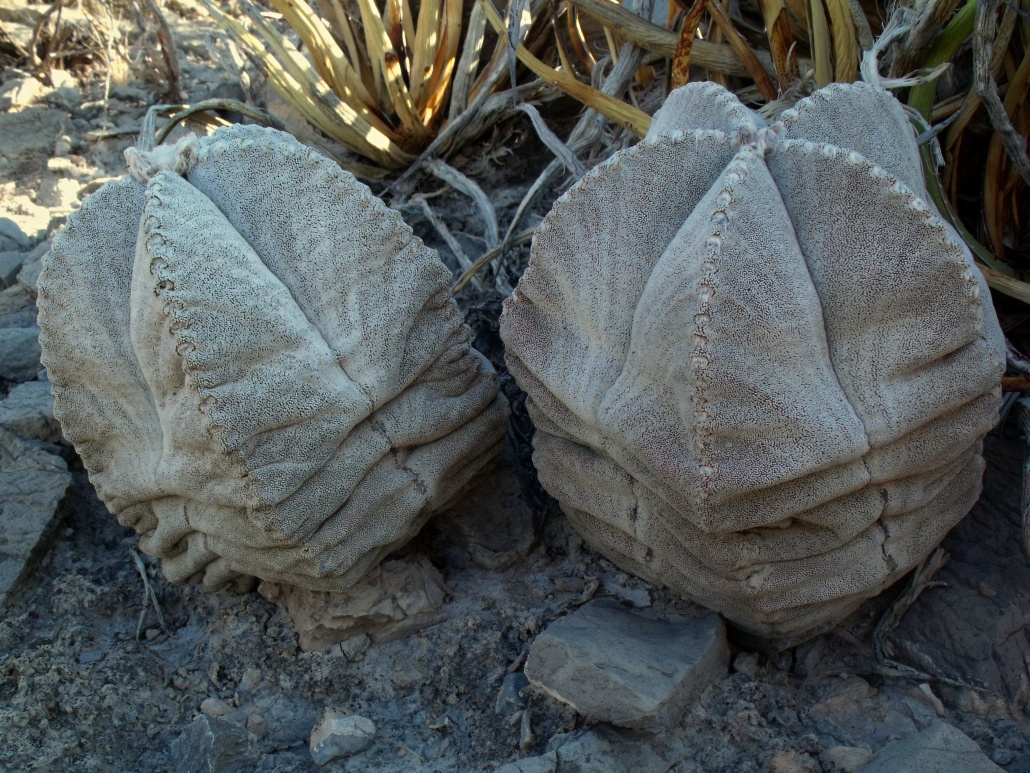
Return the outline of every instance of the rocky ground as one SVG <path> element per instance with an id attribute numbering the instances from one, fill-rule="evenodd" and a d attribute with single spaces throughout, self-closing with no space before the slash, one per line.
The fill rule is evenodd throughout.
<path id="1" fill-rule="evenodd" d="M 1003 428 L 987 441 L 990 465 L 981 502 L 943 543 L 950 558 L 895 625 L 874 631 L 894 600 L 916 596 L 906 582 L 868 603 L 841 626 L 795 649 L 769 656 L 739 646 L 713 615 L 623 573 L 586 548 L 559 513 L 541 520 L 523 500 L 510 459 L 499 463 L 455 511 L 442 516 L 362 587 L 362 599 L 294 597 L 284 588 L 214 593 L 165 583 L 156 563 L 135 551 L 135 536 L 118 525 L 97 500 L 73 450 L 62 443 L 36 341 L 34 282 L 50 238 L 83 197 L 124 170 L 122 155 L 160 91 L 143 67 L 129 67 L 110 85 L 101 66 L 54 70 L 42 81 L 12 66 L 0 72 L 0 622 L 0 771 L 316 771 L 776 771 L 1030 771 L 1030 571 L 1021 544 L 1019 506 L 1023 448 Z M 205 43 L 212 29 L 191 5 L 168 4 L 187 99 L 244 93 Z M 485 181 L 503 223 L 548 156 L 529 139 L 514 163 L 486 141 L 463 159 L 466 173 Z M 436 214 L 472 255 L 483 248 L 468 203 L 425 182 Z M 0 0 L 0 23 L 12 38 L 27 40 L 37 6 Z M 439 234 L 409 196 L 402 212 L 434 247 Z"/>

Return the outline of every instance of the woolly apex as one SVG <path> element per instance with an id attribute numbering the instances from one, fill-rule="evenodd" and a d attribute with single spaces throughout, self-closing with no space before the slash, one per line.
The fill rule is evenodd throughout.
<path id="1" fill-rule="evenodd" d="M 443 508 L 501 447 L 507 413 L 491 367 L 475 350 L 448 293 L 449 274 L 434 252 L 424 247 L 399 218 L 353 177 L 284 133 L 235 125 L 154 153 L 129 153 L 132 176 L 107 184 L 85 201 L 44 256 L 38 307 L 43 359 L 55 392 L 55 412 L 80 454 L 99 495 L 121 522 L 138 530 L 142 549 L 163 559 L 164 572 L 173 581 L 198 580 L 213 588 L 244 574 L 322 590 L 343 590 L 416 532 L 431 514 Z"/>
<path id="2" fill-rule="evenodd" d="M 614 562 L 720 612 L 770 647 L 785 646 L 830 626 L 920 562 L 975 502 L 981 487 L 983 437 L 997 420 L 1004 342 L 985 284 L 963 243 L 926 201 L 914 135 L 899 104 L 888 93 L 864 84 L 833 85 L 803 100 L 771 127 L 715 84 L 699 83 L 672 92 L 644 141 L 604 162 L 558 200 L 535 234 L 531 261 L 500 321 L 510 371 L 525 391 L 536 428 L 534 461 L 542 481 L 586 539 Z"/>

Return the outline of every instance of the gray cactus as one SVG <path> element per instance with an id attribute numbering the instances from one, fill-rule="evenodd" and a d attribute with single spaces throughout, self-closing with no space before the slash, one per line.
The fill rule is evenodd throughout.
<path id="1" fill-rule="evenodd" d="M 916 565 L 970 509 L 981 489 L 983 437 L 997 420 L 1005 344 L 984 282 L 964 244 L 927 201 L 914 134 L 899 104 L 886 92 L 864 84 L 833 85 L 803 100 L 770 126 L 717 85 L 691 84 L 671 94 L 643 142 L 600 165 L 558 201 L 535 235 L 530 263 L 500 322 L 511 372 L 527 394 L 536 434 L 534 460 L 542 482 L 589 541 L 616 563 L 723 613 L 742 628 L 778 647 L 831 625 Z"/>
<path id="2" fill-rule="evenodd" d="M 491 368 L 475 350 L 448 293 L 449 272 L 399 218 L 351 176 L 284 133 L 237 125 L 131 158 L 133 176 L 105 185 L 74 214 L 45 257 L 38 291 L 42 349 L 65 436 L 76 446 L 102 500 L 121 521 L 140 532 L 142 549 L 160 558 L 171 581 L 198 580 L 213 588 L 246 574 L 322 590 L 343 590 L 419 529 L 431 513 L 444 507 L 501 447 L 507 411 Z"/>

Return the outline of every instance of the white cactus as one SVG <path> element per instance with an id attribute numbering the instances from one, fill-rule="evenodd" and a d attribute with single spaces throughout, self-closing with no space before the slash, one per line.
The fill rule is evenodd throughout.
<path id="1" fill-rule="evenodd" d="M 121 522 L 139 531 L 142 550 L 162 558 L 165 573 L 172 581 L 201 580 L 212 588 L 245 574 L 322 590 L 343 590 L 411 536 L 500 449 L 507 412 L 490 365 L 470 347 L 470 337 L 448 295 L 448 271 L 399 218 L 351 176 L 283 133 L 236 125 L 151 154 L 132 155 L 133 177 L 110 183 L 88 199 L 54 241 L 38 285 L 41 341 L 63 431 L 79 452 L 100 496 Z"/>
<path id="2" fill-rule="evenodd" d="M 722 88 L 702 82 L 672 92 L 643 142 L 601 164 L 557 202 L 535 235 L 530 265 L 505 309 L 501 325 L 510 370 L 527 394 L 537 430 L 534 459 L 542 482 L 589 541 L 613 561 L 723 613 L 741 627 L 777 646 L 828 627 L 917 564 L 973 505 L 981 488 L 983 437 L 997 420 L 1004 344 L 986 285 L 962 242 L 927 202 L 914 135 L 899 104 L 886 92 L 865 84 L 833 85 L 800 102 L 771 127 Z"/>

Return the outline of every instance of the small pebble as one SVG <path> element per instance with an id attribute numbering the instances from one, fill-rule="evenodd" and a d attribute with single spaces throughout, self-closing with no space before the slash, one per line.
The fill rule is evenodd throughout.
<path id="1" fill-rule="evenodd" d="M 226 715 L 232 710 L 228 703 L 220 699 L 211 697 L 204 700 L 200 706 L 200 711 L 205 715 L 211 717 L 221 717 Z"/>
<path id="2" fill-rule="evenodd" d="M 262 674 L 260 669 L 255 667 L 250 667 L 245 670 L 242 675 L 238 686 L 241 691 L 250 691 L 256 688 L 260 683 L 262 679 Z"/>
<path id="3" fill-rule="evenodd" d="M 269 727 L 268 720 L 261 714 L 256 712 L 248 715 L 246 722 L 246 729 L 255 735 L 261 737 L 267 734 Z"/>

